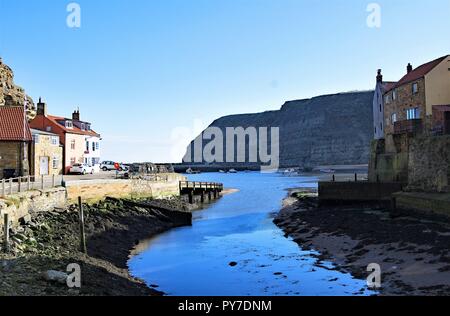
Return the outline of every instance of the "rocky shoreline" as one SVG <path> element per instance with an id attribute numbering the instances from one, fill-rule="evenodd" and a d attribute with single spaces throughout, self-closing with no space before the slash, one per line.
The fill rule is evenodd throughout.
<path id="1" fill-rule="evenodd" d="M 192 207 L 178 198 L 167 200 L 121 200 L 109 198 L 95 205 L 84 205 L 85 225 L 87 240 L 87 256 L 79 251 L 79 218 L 77 206 L 71 206 L 65 209 L 56 209 L 51 212 L 32 214 L 32 217 L 12 232 L 11 238 L 12 242 L 10 254 L 0 254 L 0 296 L 39 296 L 43 295 L 60 296 L 82 295 L 117 296 L 139 296 L 164 295 L 156 289 L 157 285 L 150 289 L 141 281 L 131 277 L 127 269 L 127 262 L 131 251 L 140 241 L 176 227 L 192 224 Z M 59 282 L 48 277 L 48 271 L 67 273 L 67 266 L 74 263 L 81 267 L 81 288 L 70 289 L 65 282 Z"/>
<path id="2" fill-rule="evenodd" d="M 366 271 L 369 264 L 376 263 L 381 266 L 382 278 L 382 288 L 377 292 L 381 295 L 450 295 L 450 221 L 445 218 L 399 210 L 395 211 L 376 205 L 319 206 L 317 194 L 314 190 L 297 189 L 290 192 L 289 197 L 285 199 L 283 208 L 273 221 L 303 249 L 313 249 L 319 252 L 318 265 L 325 260 L 333 262 L 336 270 L 350 273 L 356 278 L 364 280 L 370 273 Z"/>

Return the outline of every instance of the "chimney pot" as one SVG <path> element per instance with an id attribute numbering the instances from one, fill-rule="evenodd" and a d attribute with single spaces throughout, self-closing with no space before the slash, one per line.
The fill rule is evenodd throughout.
<path id="1" fill-rule="evenodd" d="M 412 63 L 408 63 L 407 68 L 407 73 L 408 73 L 412 72 L 413 68 L 414 67 L 410 64 Z"/>
<path id="2" fill-rule="evenodd" d="M 381 69 L 378 69 L 377 74 L 377 81 L 378 83 L 382 83 L 383 80 L 382 71 Z"/>
<path id="3" fill-rule="evenodd" d="M 72 115 L 73 122 L 74 121 L 80 121 L 80 114 L 79 110 L 75 110 Z"/>
<path id="4" fill-rule="evenodd" d="M 47 106 L 45 102 L 42 102 L 42 98 L 40 96 L 37 106 L 37 115 L 40 115 L 47 116 Z"/>

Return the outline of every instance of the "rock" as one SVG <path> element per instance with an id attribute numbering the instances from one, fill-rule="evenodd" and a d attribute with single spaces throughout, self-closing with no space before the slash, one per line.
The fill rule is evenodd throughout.
<path id="1" fill-rule="evenodd" d="M 50 282 L 54 282 L 62 284 L 67 284 L 67 282 L 68 274 L 67 274 L 63 272 L 53 270 L 49 270 L 44 273 L 44 279 Z"/>
<path id="2" fill-rule="evenodd" d="M 224 142 L 224 150 L 226 141 L 226 127 L 241 127 L 245 128 L 252 127 L 280 127 L 280 167 L 287 167 L 298 166 L 306 169 L 321 165 L 340 165 L 367 164 L 369 160 L 369 154 L 370 144 L 373 138 L 373 91 L 362 92 L 342 93 L 286 102 L 280 110 L 253 114 L 246 114 L 226 116 L 218 119 L 212 123 L 210 127 L 216 127 L 223 131 Z M 217 163 L 221 169 L 258 167 L 261 163 L 249 163 L 247 154 L 246 163 Z M 188 150 L 184 159 L 186 163 L 193 161 L 194 150 Z M 202 144 L 204 148 L 209 142 L 205 140 Z M 223 150 L 223 162 L 227 152 Z"/>
<path id="3" fill-rule="evenodd" d="M 232 267 L 237 266 L 238 263 L 233 261 L 234 262 L 230 262 L 229 265 L 230 266 Z"/>
<path id="4" fill-rule="evenodd" d="M 30 216 L 29 214 L 19 219 L 19 223 L 22 225 L 27 225 L 30 221 L 31 223 L 31 214 Z"/>

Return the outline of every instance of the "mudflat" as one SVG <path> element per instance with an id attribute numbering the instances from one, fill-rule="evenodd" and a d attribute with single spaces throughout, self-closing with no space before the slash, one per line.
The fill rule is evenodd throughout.
<path id="1" fill-rule="evenodd" d="M 392 211 L 381 206 L 357 204 L 342 206 L 319 206 L 316 190 L 292 190 L 284 202 L 283 208 L 274 220 L 277 225 L 302 248 L 317 250 L 320 254 L 319 259 L 335 262 L 335 269 L 351 273 L 355 278 L 366 279 L 369 274 L 366 267 L 373 262 L 380 265 L 382 278 L 380 295 L 450 295 L 450 219 L 427 214 L 420 214 L 405 210 Z"/>

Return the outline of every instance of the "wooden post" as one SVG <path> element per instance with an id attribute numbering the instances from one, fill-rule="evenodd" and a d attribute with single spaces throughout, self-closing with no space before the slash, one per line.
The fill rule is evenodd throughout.
<path id="1" fill-rule="evenodd" d="M 336 178 L 334 174 L 333 174 L 332 178 L 332 182 L 335 182 L 336 180 Z"/>
<path id="2" fill-rule="evenodd" d="M 78 197 L 79 212 L 80 228 L 80 251 L 84 253 L 85 254 L 87 254 L 86 240 L 85 238 L 84 219 L 84 215 L 82 201 L 81 197 Z"/>
<path id="3" fill-rule="evenodd" d="M 5 253 L 9 252 L 9 233 L 10 227 L 9 218 L 9 214 L 4 214 L 4 251 Z"/>
<path id="4" fill-rule="evenodd" d="M 358 180 L 358 176 L 356 172 L 355 174 L 355 182 L 359 181 Z"/>
<path id="5" fill-rule="evenodd" d="M 189 198 L 189 204 L 193 204 L 193 191 L 189 191 L 189 196 L 188 194 Z"/>
<path id="6" fill-rule="evenodd" d="M 204 203 L 205 201 L 205 193 L 201 188 L 201 203 Z"/>

